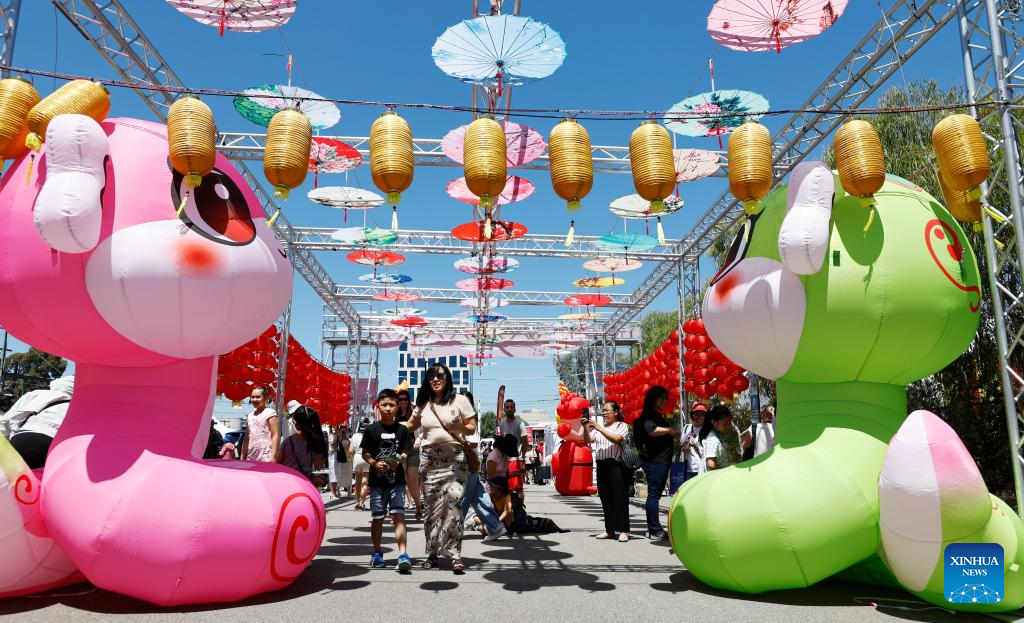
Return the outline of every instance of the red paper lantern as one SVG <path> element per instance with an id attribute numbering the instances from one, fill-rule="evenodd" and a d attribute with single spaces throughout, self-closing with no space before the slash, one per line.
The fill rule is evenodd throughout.
<path id="1" fill-rule="evenodd" d="M 728 378 L 725 385 L 732 391 L 738 393 L 745 391 L 749 388 L 749 381 L 745 376 L 739 375 L 735 375 Z"/>
<path id="2" fill-rule="evenodd" d="M 251 392 L 251 385 L 243 383 L 236 382 L 232 383 L 229 383 L 223 392 L 225 397 L 234 402 L 238 402 L 247 398 Z"/>

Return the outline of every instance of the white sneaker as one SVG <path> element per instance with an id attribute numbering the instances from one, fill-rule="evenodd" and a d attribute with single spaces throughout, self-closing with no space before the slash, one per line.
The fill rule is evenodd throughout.
<path id="1" fill-rule="evenodd" d="M 506 527 L 502 524 L 495 530 L 490 531 L 488 535 L 483 538 L 483 542 L 491 542 L 496 540 L 503 536 L 507 533 Z"/>
<path id="2" fill-rule="evenodd" d="M 618 541 L 621 542 L 628 542 L 629 540 L 629 535 L 626 533 L 620 533 L 618 537 Z"/>

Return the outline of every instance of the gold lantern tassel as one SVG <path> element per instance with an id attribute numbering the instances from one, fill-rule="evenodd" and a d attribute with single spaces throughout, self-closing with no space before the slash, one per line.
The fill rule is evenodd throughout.
<path id="1" fill-rule="evenodd" d="M 392 205 L 393 211 L 391 223 L 391 230 L 397 232 L 398 230 L 398 221 L 397 206 Z"/>
<path id="2" fill-rule="evenodd" d="M 185 211 L 186 206 L 190 195 L 190 191 L 186 191 L 176 211 L 177 218 L 181 219 Z"/>
<path id="3" fill-rule="evenodd" d="M 484 240 L 491 240 L 493 233 L 493 228 L 492 219 L 489 213 L 485 220 L 483 230 L 483 236 Z"/>
<path id="4" fill-rule="evenodd" d="M 574 239 L 574 220 L 570 220 L 570 227 L 564 243 L 566 247 L 572 246 Z"/>
<path id="5" fill-rule="evenodd" d="M 664 246 L 666 241 L 664 231 L 660 215 L 657 219 L 657 236 L 659 245 Z"/>
<path id="6" fill-rule="evenodd" d="M 268 227 L 273 227 L 281 212 L 281 209 L 278 207 L 272 217 L 266 221 Z"/>

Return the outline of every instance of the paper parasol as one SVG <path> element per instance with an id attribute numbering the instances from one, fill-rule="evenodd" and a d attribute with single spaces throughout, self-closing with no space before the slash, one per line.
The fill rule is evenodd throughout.
<path id="1" fill-rule="evenodd" d="M 480 353 L 470 353 L 463 356 L 467 359 L 488 359 L 496 357 L 493 353 L 486 352 L 482 352 Z"/>
<path id="2" fill-rule="evenodd" d="M 417 316 L 409 316 L 389 321 L 393 325 L 403 327 L 419 327 L 428 326 L 429 322 Z"/>
<path id="3" fill-rule="evenodd" d="M 185 15 L 203 24 L 218 28 L 221 36 L 227 30 L 243 32 L 259 32 L 279 27 L 288 22 L 295 12 L 297 0 L 262 0 L 254 2 L 253 0 L 168 0 L 169 4 Z"/>
<path id="4" fill-rule="evenodd" d="M 320 205 L 328 207 L 349 210 L 366 210 L 378 207 L 383 204 L 384 198 L 373 192 L 362 188 L 343 186 L 326 186 L 311 190 L 306 194 L 309 200 Z"/>
<path id="5" fill-rule="evenodd" d="M 643 266 L 642 262 L 638 260 L 627 258 L 607 257 L 586 261 L 583 266 L 586 270 L 594 272 L 609 272 L 613 273 L 622 272 L 627 272 L 639 269 Z"/>
<path id="6" fill-rule="evenodd" d="M 500 290 L 509 288 L 515 285 L 512 280 L 490 277 L 479 277 L 477 278 L 466 279 L 456 282 L 456 286 L 461 290 L 470 291 Z"/>
<path id="7" fill-rule="evenodd" d="M 648 235 L 633 233 L 617 233 L 615 234 L 609 234 L 595 240 L 592 244 L 600 248 L 611 251 L 625 251 L 642 252 L 652 249 L 658 245 L 657 239 Z"/>
<path id="8" fill-rule="evenodd" d="M 488 87 L 517 86 L 547 77 L 560 67 L 566 55 L 565 45 L 558 33 L 545 24 L 526 17 L 507 15 L 496 15 L 466 20 L 447 29 L 436 41 L 432 49 L 434 63 L 445 73 L 464 82 Z"/>
<path id="9" fill-rule="evenodd" d="M 664 210 L 656 213 L 651 212 L 651 202 L 643 198 L 638 194 L 632 194 L 617 198 L 609 206 L 610 212 L 617 216 L 630 219 L 646 219 L 670 215 L 680 210 L 684 205 L 684 201 L 674 195 L 667 197 L 664 201 Z"/>
<path id="10" fill-rule="evenodd" d="M 336 230 L 331 233 L 331 239 L 341 242 L 364 245 L 384 245 L 394 243 L 397 239 L 397 234 L 391 230 L 372 227 L 350 227 Z"/>
<path id="11" fill-rule="evenodd" d="M 485 256 L 484 258 L 470 257 L 462 258 L 454 262 L 454 267 L 458 270 L 465 273 L 486 275 L 490 274 L 507 273 L 514 272 L 519 266 L 519 262 L 515 259 L 503 256 Z"/>
<path id="12" fill-rule="evenodd" d="M 482 306 L 484 302 L 482 299 L 474 297 L 461 300 L 460 302 L 460 306 L 474 309 Z M 496 297 L 488 298 L 487 306 L 491 308 L 506 307 L 509 303 L 507 299 Z"/>
<path id="13" fill-rule="evenodd" d="M 403 255 L 393 252 L 373 250 L 363 250 L 350 253 L 345 257 L 350 261 L 358 264 L 370 266 L 394 266 L 403 263 L 406 259 Z"/>
<path id="14" fill-rule="evenodd" d="M 578 294 L 564 299 L 565 304 L 569 306 L 599 307 L 608 305 L 612 302 L 611 298 L 605 295 L 593 294 Z"/>
<path id="15" fill-rule="evenodd" d="M 470 222 L 459 225 L 451 230 L 452 235 L 457 239 L 469 242 L 500 242 L 507 241 L 522 237 L 528 232 L 525 225 L 509 221 L 500 221 L 494 220 L 492 224 L 492 232 L 489 238 L 484 236 L 485 227 L 483 222 Z"/>
<path id="16" fill-rule="evenodd" d="M 716 42 L 731 49 L 750 52 L 773 51 L 780 53 L 782 48 L 809 40 L 830 28 L 845 10 L 848 0 L 774 0 L 766 2 L 748 2 L 741 0 L 718 0 L 712 8 L 707 18 L 707 29 Z"/>
<path id="17" fill-rule="evenodd" d="M 359 276 L 359 280 L 361 281 L 388 285 L 408 283 L 412 281 L 412 276 L 401 274 L 365 274 Z"/>
<path id="18" fill-rule="evenodd" d="M 535 190 L 533 183 L 526 179 L 515 175 L 509 175 L 502 193 L 493 198 L 495 205 L 504 205 L 525 200 L 533 194 Z M 460 177 L 450 182 L 446 189 L 448 194 L 453 198 L 465 203 L 476 205 L 480 204 L 480 198 L 469 190 L 464 177 Z"/>
<path id="19" fill-rule="evenodd" d="M 383 310 L 383 314 L 394 316 L 419 316 L 425 314 L 425 310 L 412 307 L 397 307 Z"/>
<path id="20" fill-rule="evenodd" d="M 485 324 L 499 322 L 509 319 L 507 318 L 509 317 L 501 314 L 471 314 L 465 317 L 465 322 L 473 324 Z"/>
<path id="21" fill-rule="evenodd" d="M 334 103 L 325 100 L 319 95 L 311 91 L 297 87 L 285 85 L 260 85 L 243 91 L 243 95 L 236 96 L 233 100 L 235 109 L 245 118 L 258 125 L 268 127 L 271 119 L 277 112 L 290 108 L 297 108 L 307 117 L 314 131 L 328 129 L 340 121 L 340 111 Z"/>
<path id="22" fill-rule="evenodd" d="M 601 318 L 601 314 L 597 312 L 584 312 L 582 313 L 570 313 L 559 315 L 558 318 L 562 320 L 578 321 L 583 320 L 592 320 Z"/>
<path id="23" fill-rule="evenodd" d="M 677 134 L 696 137 L 717 136 L 721 145 L 721 136 L 730 132 L 746 121 L 756 120 L 769 109 L 769 102 L 762 96 L 753 92 L 738 90 L 718 90 L 704 93 L 682 100 L 670 108 L 665 117 L 665 126 Z"/>
<path id="24" fill-rule="evenodd" d="M 712 151 L 697 149 L 673 149 L 677 183 L 689 182 L 711 176 L 721 168 L 720 162 L 721 158 L 719 154 Z"/>
<path id="25" fill-rule="evenodd" d="M 525 125 L 505 120 L 498 120 L 497 123 L 503 127 L 506 136 L 507 154 L 507 167 L 512 168 L 531 162 L 544 153 L 546 144 L 542 135 Z M 448 132 L 442 140 L 441 149 L 448 158 L 460 164 L 464 164 L 464 142 L 467 125 L 463 125 Z"/>
<path id="26" fill-rule="evenodd" d="M 579 279 L 572 282 L 573 285 L 580 288 L 588 288 L 597 289 L 617 286 L 625 283 L 625 280 L 617 277 L 586 277 L 588 278 Z"/>
<path id="27" fill-rule="evenodd" d="M 315 186 L 317 186 L 316 178 L 320 173 L 331 174 L 342 173 L 358 167 L 362 161 L 362 156 L 354 147 L 337 139 L 314 137 L 312 140 L 309 164 L 309 170 L 315 174 Z"/>
<path id="28" fill-rule="evenodd" d="M 414 293 L 398 291 L 393 291 L 374 294 L 372 298 L 379 301 L 406 302 L 412 302 L 420 299 L 421 295 Z"/>

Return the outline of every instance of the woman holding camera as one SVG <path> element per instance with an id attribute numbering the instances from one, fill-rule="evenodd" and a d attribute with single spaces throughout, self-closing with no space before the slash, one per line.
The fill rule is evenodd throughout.
<path id="1" fill-rule="evenodd" d="M 598 539 L 616 539 L 621 542 L 629 542 L 628 484 L 625 477 L 625 467 L 622 461 L 622 448 L 628 436 L 628 427 L 621 419 L 621 407 L 616 401 L 606 401 L 602 407 L 603 425 L 587 418 L 585 424 L 587 431 L 587 439 L 591 447 L 597 467 L 597 484 L 604 517 L 605 532 L 597 536 Z"/>

